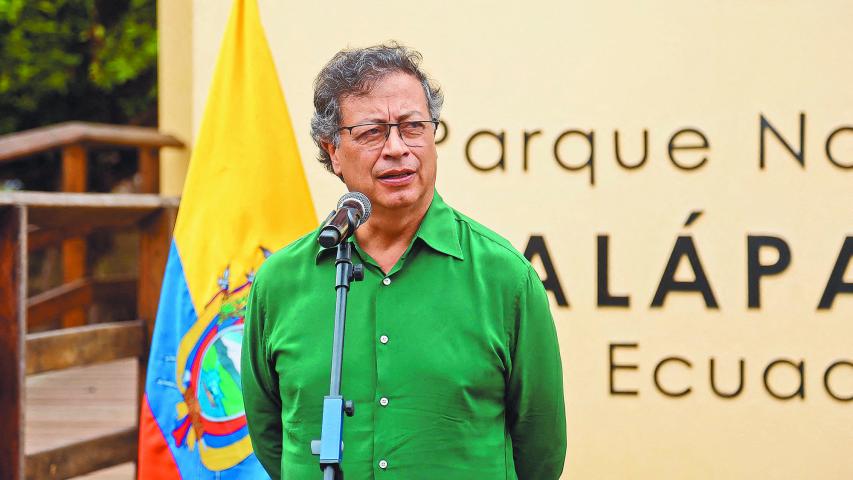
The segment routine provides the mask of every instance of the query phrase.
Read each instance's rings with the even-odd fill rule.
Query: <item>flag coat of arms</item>
[[[188,171],[165,272],[151,348],[140,421],[139,477],[143,479],[269,478],[253,454],[244,413],[240,377],[240,355],[246,299],[255,272],[268,255],[316,226],[317,221],[274,63],[262,29],[256,0],[235,0],[230,16]]]

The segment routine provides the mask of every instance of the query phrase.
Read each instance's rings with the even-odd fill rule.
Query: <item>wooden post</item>
[[[159,210],[140,222],[139,274],[138,278],[137,309],[137,317],[142,320],[145,327],[143,339],[144,344],[143,353],[140,357],[138,367],[137,418],[140,418],[140,410],[145,389],[148,360],[165,269],[171,245],[171,238],[176,217],[176,208],[167,207]]]
[[[86,149],[80,144],[66,145],[62,150],[62,191],[69,192],[84,192],[87,188],[87,183],[88,169]]]
[[[149,193],[160,194],[160,185],[159,150],[155,147],[140,147],[138,150],[138,170],[140,177],[140,193]]]
[[[141,221],[140,227],[139,273],[138,282],[137,305],[137,315],[139,319],[144,321],[146,326],[146,337],[149,342],[153,332],[165,268],[171,246],[171,237],[176,215],[176,209],[172,207],[164,207]]]
[[[25,376],[26,290],[27,274],[26,261],[26,242],[27,210],[21,206],[8,206],[0,209],[0,278],[5,279],[0,284],[0,416],[0,478],[12,480],[23,479],[25,474],[24,465],[24,424]]]
[[[69,192],[85,192],[87,187],[87,156],[85,148],[79,144],[64,146],[62,153],[62,191]],[[75,237],[63,241],[62,248],[63,280],[66,283],[81,279],[86,276],[86,237]],[[79,308],[63,314],[61,323],[63,327],[78,326],[85,324],[87,314],[86,310]]]

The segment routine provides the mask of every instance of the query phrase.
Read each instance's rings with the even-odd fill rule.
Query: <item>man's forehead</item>
[[[426,114],[428,110],[426,98],[422,85],[414,76],[401,72],[395,72],[381,78],[369,85],[366,91],[341,97],[341,111],[343,119],[354,116],[378,115],[385,119],[389,114],[399,116],[414,113]]]

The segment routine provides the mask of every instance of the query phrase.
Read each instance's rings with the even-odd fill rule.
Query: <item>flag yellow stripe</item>
[[[192,299],[198,314],[218,290],[217,280],[224,270],[230,266],[232,288],[244,282],[246,274],[261,263],[259,246],[275,251],[315,226],[316,217],[289,116],[270,51],[262,29],[256,0],[239,0],[234,3],[218,59],[198,137],[193,150],[175,230],[175,239]]]

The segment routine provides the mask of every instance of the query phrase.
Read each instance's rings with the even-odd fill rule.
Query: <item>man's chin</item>
[[[381,191],[377,192],[376,198],[371,200],[384,210],[403,211],[417,207],[423,197],[422,192],[411,189],[393,191]]]

